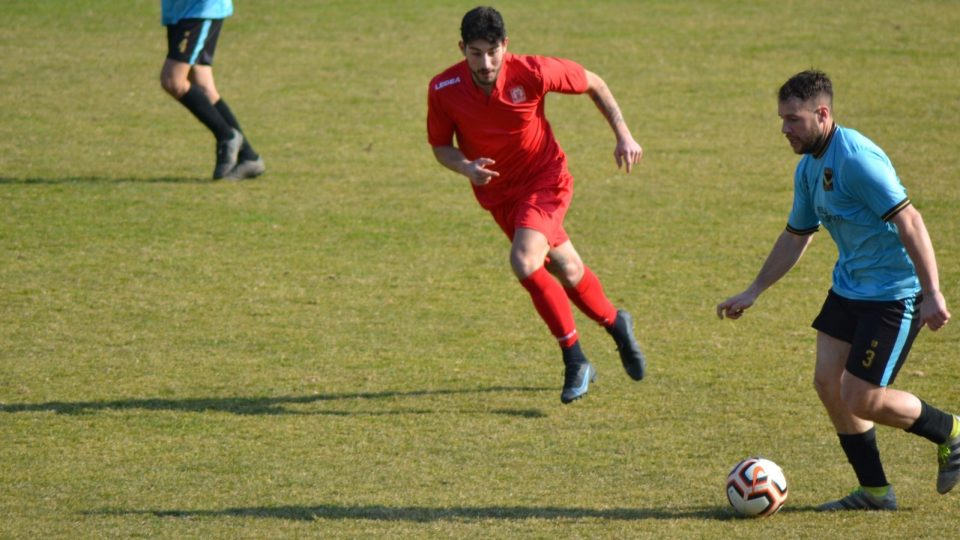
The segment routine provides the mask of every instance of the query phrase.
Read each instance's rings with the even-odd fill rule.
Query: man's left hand
[[[641,160],[643,153],[641,146],[632,138],[619,140],[614,153],[618,168],[622,168],[625,163],[627,173],[631,172],[633,165],[637,163]]]

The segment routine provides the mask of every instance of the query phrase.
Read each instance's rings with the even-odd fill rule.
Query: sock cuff
[[[541,289],[548,285],[547,280],[553,280],[553,278],[546,269],[546,268],[542,266],[527,277],[520,280],[520,282],[527,290],[537,289]]]

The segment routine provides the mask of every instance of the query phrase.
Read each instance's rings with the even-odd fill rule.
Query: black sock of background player
[[[953,416],[934,407],[921,400],[921,411],[920,415],[913,425],[906,429],[905,431],[921,436],[937,444],[942,444],[949,439],[953,426]]]
[[[233,129],[230,125],[211,103],[200,87],[192,84],[190,88],[179,100],[190,112],[214,134],[218,141],[230,139],[233,135]]]
[[[235,129],[242,132],[238,121],[225,101],[221,98],[214,106],[226,122]],[[240,161],[251,161],[255,160],[259,157],[252,147],[244,134],[244,141],[239,154]]]
[[[869,430],[860,434],[838,434],[841,446],[854,470],[861,486],[866,487],[881,487],[889,485],[880,459],[876,436],[875,427]]]
[[[582,351],[579,340],[569,347],[565,348],[561,348],[564,364],[568,365],[573,364],[583,363],[587,361],[586,357]]]

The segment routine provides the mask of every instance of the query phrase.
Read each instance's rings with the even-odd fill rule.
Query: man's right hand
[[[748,289],[743,292],[724,301],[717,305],[716,310],[718,318],[722,319],[727,318],[735,320],[740,318],[743,314],[745,310],[752,306],[757,299],[757,295]]]
[[[481,157],[464,165],[462,173],[467,176],[471,183],[476,186],[482,186],[488,183],[494,178],[499,176],[499,172],[486,168],[490,165],[496,164],[493,159]]]

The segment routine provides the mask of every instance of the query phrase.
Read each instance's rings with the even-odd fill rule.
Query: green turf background
[[[904,511],[891,515],[818,515],[811,508],[852,488],[854,479],[811,387],[814,337],[808,326],[828,287],[836,248],[821,233],[798,267],[738,323],[716,321],[714,305],[748,284],[786,221],[795,157],[780,134],[774,91],[791,74],[813,66],[827,71],[835,81],[835,116],[885,148],[932,232],[947,301],[960,306],[957,127],[960,122],[960,7],[954,1],[638,1],[502,1],[512,51],[572,57],[608,81],[646,157],[629,177],[615,168],[611,130],[586,96],[551,96],[547,111],[578,183],[566,228],[615,303],[632,311],[651,364],[648,381],[627,380],[606,334],[578,314],[584,347],[601,373],[587,398],[567,407],[558,402],[562,371],[556,347],[508,269],[507,243],[461,179],[435,163],[425,139],[425,98],[428,79],[460,58],[456,45],[465,2],[241,0],[223,30],[215,61],[218,85],[267,163],[268,174],[250,183],[210,183],[214,148],[210,135],[158,86],[166,44],[157,2],[145,0],[1,0],[0,34],[0,538],[279,538],[302,537],[572,538],[949,537],[960,514],[958,495],[936,495],[934,450],[927,441],[880,427],[881,448]],[[759,522],[733,519],[723,493],[723,479],[734,462],[761,453],[784,467],[791,497],[781,514]],[[920,336],[897,385],[945,408],[960,410],[956,328]]]

